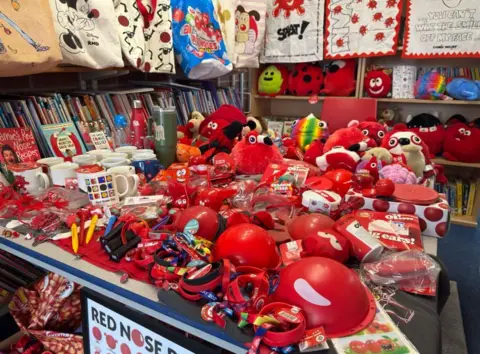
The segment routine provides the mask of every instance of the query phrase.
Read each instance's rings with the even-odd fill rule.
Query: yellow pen
[[[94,233],[96,224],[98,219],[98,215],[94,215],[91,220],[91,222],[87,232],[86,239],[86,244],[87,244],[91,241],[93,234]]]
[[[71,227],[72,239],[72,248],[75,254],[78,252],[79,245],[78,232],[77,226],[74,222]]]

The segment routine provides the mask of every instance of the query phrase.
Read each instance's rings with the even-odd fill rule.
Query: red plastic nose
[[[246,25],[241,25],[240,28],[243,32],[244,31],[246,30]]]

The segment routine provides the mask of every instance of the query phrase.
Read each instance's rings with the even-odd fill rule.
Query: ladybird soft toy
[[[365,136],[373,140],[376,144],[376,147],[380,145],[386,133],[386,126],[376,121],[376,119],[372,117],[368,117],[366,121],[360,122],[355,120],[351,121],[348,125],[350,127],[355,127],[361,131]]]
[[[264,96],[268,96],[273,97],[284,94],[288,87],[288,69],[285,65],[273,64],[265,68],[260,74],[258,80],[258,85],[257,90],[259,95]]]
[[[320,92],[324,77],[322,68],[318,66],[306,63],[299,63],[301,64],[296,64],[293,70],[290,74],[288,80],[288,88],[289,92],[293,95],[300,96],[308,96],[317,94],[317,96]]]
[[[376,70],[371,70],[366,74],[364,83],[364,87],[369,97],[376,98],[383,98],[391,96],[392,84],[391,70],[375,69]]]
[[[480,124],[474,124],[470,126],[463,123],[457,123],[447,127],[443,155],[447,159],[453,161],[457,161],[469,163],[480,163]]]
[[[437,155],[441,154],[443,147],[446,132],[440,120],[436,117],[430,114],[423,113],[413,117],[410,115],[407,119],[407,127],[421,138],[429,148],[431,159]]]
[[[328,96],[350,96],[356,89],[356,83],[355,76],[356,64],[355,60],[336,60],[327,66],[324,81],[324,88],[319,92],[322,94]]]

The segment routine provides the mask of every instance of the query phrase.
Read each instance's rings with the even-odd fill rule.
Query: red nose
[[[246,29],[246,25],[241,25],[240,28],[241,31],[245,31]]]
[[[459,138],[457,139],[463,140],[464,136],[464,134],[463,134],[459,131],[457,131],[455,135],[455,138]]]

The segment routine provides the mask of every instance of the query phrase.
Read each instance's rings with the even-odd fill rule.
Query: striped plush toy
[[[446,78],[435,70],[432,70],[421,76],[417,79],[414,90],[415,99],[438,100],[445,100],[450,98],[444,94],[446,87]]]
[[[311,114],[306,117],[295,121],[292,130],[291,137],[295,142],[297,147],[298,147],[304,152],[308,147],[314,140],[328,137],[328,132],[327,123],[314,116],[315,115]]]

